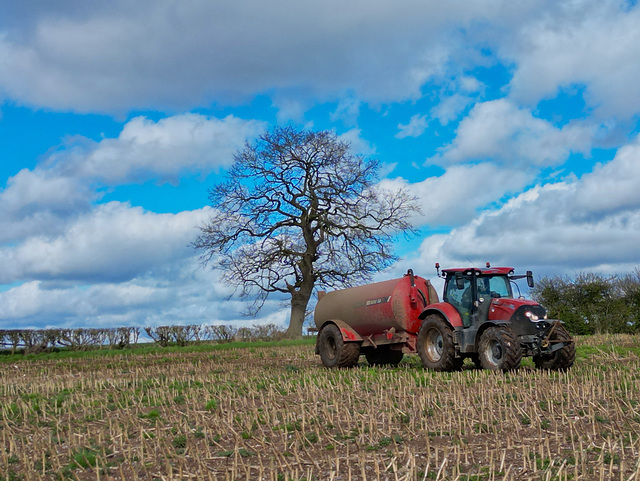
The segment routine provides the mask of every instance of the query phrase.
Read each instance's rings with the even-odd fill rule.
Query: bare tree
[[[365,281],[374,273],[388,266],[395,258],[391,251],[391,242],[394,235],[412,230],[407,218],[417,209],[415,200],[406,190],[384,191],[375,184],[378,162],[350,153],[350,145],[329,131],[313,132],[286,127],[274,129],[265,133],[254,143],[237,152],[225,182],[210,189],[210,200],[214,209],[208,223],[201,227],[201,233],[193,243],[194,247],[202,251],[201,261],[221,270],[223,281],[236,289],[240,297],[253,298],[246,314],[255,315],[271,293],[284,293],[291,296],[291,315],[286,337],[294,338],[301,337],[306,308],[316,284],[331,287],[349,286]]]

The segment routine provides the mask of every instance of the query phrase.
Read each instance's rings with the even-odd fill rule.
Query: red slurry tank
[[[352,364],[362,352],[371,363],[380,364],[398,363],[403,355],[403,349],[407,352],[415,352],[415,337],[421,325],[420,315],[429,304],[438,302],[438,296],[430,281],[413,274],[411,270],[401,278],[326,293],[320,292],[314,315],[315,324],[320,333],[316,352],[322,356],[324,365],[339,366]],[[331,359],[324,358],[320,342],[329,343],[330,351],[335,351],[333,343],[340,342],[338,336],[347,342],[339,350],[348,352],[343,356],[337,355]],[[346,345],[350,341],[356,341],[356,344]]]
[[[427,305],[438,301],[437,293],[429,281],[420,277],[408,274],[401,278],[320,294],[315,310],[314,317],[316,326],[319,330],[327,321],[341,321],[345,323],[362,338],[378,335],[393,329],[397,332],[406,331],[417,333],[420,327],[421,322],[418,317]]]
[[[436,264],[437,273],[444,281],[443,298],[441,302],[429,281],[414,275],[410,269],[403,278],[326,293],[320,293],[315,312],[315,323],[319,332],[316,344],[316,352],[326,367],[348,367],[357,364],[360,355],[364,354],[370,364],[398,364],[406,353],[418,353],[425,367],[438,371],[449,371],[461,369],[465,358],[471,359],[476,366],[485,369],[508,371],[518,367],[523,357],[531,356],[536,367],[543,369],[564,370],[571,367],[575,358],[575,342],[559,320],[548,319],[545,309],[534,301],[525,299],[515,281],[526,278],[529,289],[534,286],[532,271],[527,271],[525,275],[515,275],[512,267],[491,267],[488,262],[485,268],[456,268],[440,270],[440,265]],[[514,296],[512,285],[517,288],[518,296]]]

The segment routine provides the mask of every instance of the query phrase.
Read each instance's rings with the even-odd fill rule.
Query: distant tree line
[[[138,342],[142,331],[137,327],[120,327],[116,328],[61,328],[0,330],[0,349],[10,350],[12,354],[18,352],[29,354],[51,351],[62,348],[73,350],[112,349],[123,349]],[[227,325],[180,325],[144,327],[144,331],[151,340],[161,347],[172,345],[184,346],[191,342],[212,341],[217,342],[269,340],[277,340],[284,337],[284,331],[274,324],[266,324],[239,328]]]
[[[538,281],[532,291],[532,297],[546,308],[549,317],[562,320],[569,331],[575,334],[620,333],[631,333],[640,332],[640,267],[633,272],[623,275],[605,275],[594,273],[580,273],[573,279],[565,276],[545,277]]]
[[[62,347],[74,350],[86,350],[98,347],[106,347],[114,349],[121,349],[138,342],[140,331],[137,327],[121,327],[117,328],[85,328],[63,329],[59,328],[0,330],[0,343],[3,348],[10,348],[12,353],[16,352],[18,348],[22,348],[25,354],[37,353]]]
[[[246,341],[258,341],[279,340],[284,337],[285,331],[275,324],[265,324],[263,325],[256,325],[250,328],[244,327],[239,328],[228,325],[183,325],[145,327],[144,329],[147,335],[157,344],[163,347],[173,344],[180,346],[184,346],[191,342],[207,341],[230,342],[235,340]]]

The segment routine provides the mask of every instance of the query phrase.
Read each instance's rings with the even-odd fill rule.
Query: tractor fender
[[[349,325],[343,321],[336,319],[332,319],[327,321],[321,326],[320,331],[328,324],[335,324],[339,328],[342,335],[343,341],[348,342],[362,342],[363,338]]]
[[[452,327],[462,327],[463,325],[461,317],[457,310],[450,304],[446,302],[441,302],[437,303],[429,304],[425,310],[419,315],[419,319],[424,320],[428,315],[437,314],[444,318]]]

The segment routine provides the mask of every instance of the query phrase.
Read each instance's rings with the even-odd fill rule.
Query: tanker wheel
[[[510,328],[505,326],[489,327],[481,336],[479,346],[479,359],[483,369],[508,371],[519,368],[523,353],[516,336]]]
[[[352,342],[344,342],[339,328],[334,324],[327,324],[320,332],[318,336],[318,348],[321,359],[324,366],[329,368],[342,367],[351,367],[357,364],[360,353],[360,348],[358,343]]]
[[[440,317],[436,315],[431,315],[426,317],[418,333],[417,348],[424,367],[439,371],[451,371],[460,369],[464,358],[456,358],[455,353],[455,347],[453,339],[453,331],[449,325]]]
[[[398,365],[402,359],[404,355],[402,351],[383,347],[378,347],[380,348],[366,349],[365,356],[369,364],[373,366],[388,365]]]
[[[569,368],[574,364],[576,352],[575,344],[567,330],[561,325],[557,325],[549,340],[558,342],[560,340],[568,343],[560,349],[547,356],[534,356],[533,359],[535,366],[540,369],[559,370],[561,371]]]

